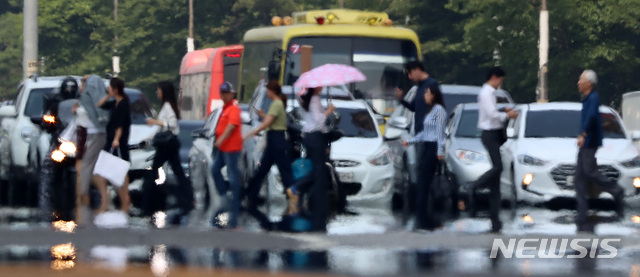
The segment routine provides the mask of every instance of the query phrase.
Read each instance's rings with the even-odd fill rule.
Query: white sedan
[[[332,100],[340,117],[337,127],[344,132],[344,136],[331,144],[331,151],[330,158],[338,174],[343,191],[347,196],[347,202],[351,205],[390,208],[393,186],[394,169],[389,148],[384,142],[371,109],[366,102],[359,100],[348,101],[340,100]],[[273,166],[269,180],[269,198],[284,198],[283,189],[277,168]],[[289,114],[300,122],[302,118],[301,108],[295,107]],[[327,104],[324,99],[322,104]]]
[[[504,168],[501,180],[503,185],[513,186],[517,199],[532,202],[546,201],[559,197],[575,197],[573,182],[578,150],[576,137],[579,132],[582,103],[544,103],[523,105],[519,106],[520,114],[518,118],[510,122],[507,132],[510,138],[501,148]],[[640,158],[638,150],[632,145],[632,139],[621,123],[619,115],[610,107],[600,106],[604,134],[603,145],[596,154],[599,170],[607,177],[618,182],[624,189],[626,197],[637,196],[640,192]],[[611,197],[610,195],[593,192],[592,197]]]

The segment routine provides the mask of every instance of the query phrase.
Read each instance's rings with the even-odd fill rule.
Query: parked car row
[[[0,106],[1,129],[0,134],[0,179],[6,188],[8,204],[20,206],[37,206],[40,169],[41,164],[48,152],[51,141],[51,135],[41,130],[40,126],[35,124],[38,120],[33,120],[44,116],[44,98],[46,93],[57,93],[62,81],[66,76],[58,76],[56,77],[34,77],[27,79],[19,84],[15,102]],[[142,177],[151,165],[155,151],[151,143],[154,134],[160,129],[156,126],[148,126],[145,121],[147,117],[152,117],[154,113],[146,97],[139,89],[125,88],[125,92],[129,98],[131,110],[132,124],[129,140],[130,155],[131,161],[130,176],[132,183],[131,190],[135,191]],[[80,84],[80,76],[72,76]],[[105,85],[108,85],[108,80],[104,79]]]
[[[580,124],[582,103],[559,103],[525,104],[516,106],[520,116],[508,122],[506,130],[508,139],[501,148],[502,159],[504,168],[501,178],[501,198],[515,204],[520,201],[534,203],[547,201],[561,197],[575,197],[573,182],[578,149],[576,139]],[[480,141],[480,133],[476,126],[478,114],[477,104],[462,104],[454,109],[447,130],[448,134],[445,159],[447,171],[453,185],[459,188],[458,193],[465,195],[475,180],[491,167],[491,162],[487,152]],[[634,197],[640,195],[640,158],[638,150],[633,146],[633,141],[640,139],[638,135],[632,136],[623,126],[619,115],[610,107],[600,106],[604,136],[603,145],[597,153],[599,169],[605,176],[617,182],[625,191],[626,197]],[[611,198],[609,194],[602,194],[597,190],[591,192],[591,197]]]
[[[355,99],[345,86],[324,88],[321,95],[323,106],[331,102],[337,109],[337,126],[345,135],[332,144],[330,157],[348,203],[388,208],[394,193],[406,202],[411,194],[411,187],[417,184],[416,158],[413,147],[403,148],[401,141],[413,135],[413,113],[399,104],[384,127],[386,131],[384,137],[377,126],[385,121],[363,99]],[[576,136],[580,120],[581,104],[577,103],[518,104],[519,116],[509,122],[506,130],[508,139],[501,149],[505,169],[501,178],[502,198],[515,204],[519,201],[548,201],[554,197],[574,197],[573,176],[577,151]],[[39,77],[25,80],[20,86],[15,102],[0,106],[1,127],[0,138],[0,179],[11,186],[9,199],[18,200],[16,204],[36,204],[37,178],[40,164],[49,149],[50,137],[32,122],[31,118],[43,116],[43,97],[46,92],[55,91],[64,77]],[[463,200],[472,183],[490,167],[490,159],[480,140],[480,133],[477,128],[478,108],[476,102],[480,87],[448,85],[441,85],[449,117],[445,153],[445,170],[452,186],[452,198]],[[218,107],[203,121],[180,120],[181,165],[194,185],[197,202],[204,218],[211,216],[218,197],[210,170],[213,159],[214,132],[221,111]],[[640,195],[640,156],[632,141],[640,140],[640,135],[626,130],[615,110],[604,106],[601,109],[605,134],[603,147],[598,152],[599,168],[608,177],[619,182],[628,197]],[[144,121],[154,113],[140,90],[126,88],[125,92],[132,103],[132,125],[129,146],[131,150],[131,191],[140,194],[142,178],[150,167],[155,151],[150,142],[159,128],[147,126]],[[261,125],[261,119],[253,110],[267,110],[272,101],[266,96],[266,88],[261,85],[256,90],[249,103],[242,105],[243,134]],[[259,164],[265,142],[264,134],[246,139],[240,161],[246,182]],[[273,167],[265,183],[263,194],[274,200],[284,200],[284,191],[277,168]],[[287,107],[288,120],[293,124],[303,124],[302,111],[291,86],[283,86],[283,93],[288,96]],[[499,90],[495,96],[500,108],[515,105],[507,91]],[[160,183],[175,184],[175,178],[169,167],[162,167]],[[417,93],[414,86],[404,98],[410,103]]]

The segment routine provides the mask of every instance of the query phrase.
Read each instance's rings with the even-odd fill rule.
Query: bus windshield
[[[387,114],[391,112],[387,108],[395,106],[395,87],[404,85],[403,65],[408,62],[418,60],[417,46],[410,40],[405,40],[382,38],[348,37],[297,37],[290,40],[287,52],[287,66],[285,66],[284,79],[284,85],[293,85],[300,75],[300,62],[301,56],[298,50],[301,45],[309,45],[313,46],[312,68],[329,63],[347,64],[354,66],[363,72],[368,80],[349,85],[351,90],[357,98],[364,98],[372,104],[378,113]]]

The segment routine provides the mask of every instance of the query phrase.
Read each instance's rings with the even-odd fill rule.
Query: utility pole
[[[546,3],[546,0],[541,0],[542,4],[540,14],[540,27],[539,50],[539,82],[537,90],[537,102],[543,103],[548,102],[548,88],[547,84],[548,62],[549,38],[549,16]]]
[[[193,0],[189,0],[189,25],[188,27],[189,31],[189,35],[187,39],[187,51],[190,52],[195,50],[193,28],[194,28],[193,23],[194,18],[193,13]]]
[[[32,74],[38,73],[38,0],[24,0],[23,9],[23,13],[24,17],[23,22],[23,72],[24,78],[28,78]]]
[[[112,56],[113,76],[117,77],[120,72],[120,58],[118,55],[118,37],[117,33],[119,29],[117,21],[118,21],[118,0],[114,0],[114,21],[116,26],[115,31],[115,38],[114,55]]]

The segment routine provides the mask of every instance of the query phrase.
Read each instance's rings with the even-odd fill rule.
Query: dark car
[[[181,165],[187,177],[189,176],[189,152],[191,148],[193,143],[193,139],[192,135],[193,131],[201,129],[204,127],[204,120],[179,120],[178,123],[180,128],[180,132],[178,136],[178,139],[180,143],[180,148],[179,152],[180,160]],[[176,177],[168,164],[165,164],[164,167],[166,174],[166,184],[177,184],[178,182]]]

